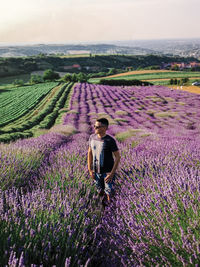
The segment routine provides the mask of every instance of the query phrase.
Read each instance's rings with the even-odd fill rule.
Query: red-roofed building
[[[178,66],[180,70],[186,69],[197,68],[195,67],[200,67],[200,63],[196,62],[192,62],[188,63],[181,62],[181,63],[174,62],[172,63],[171,64],[171,68],[176,67],[174,66]]]
[[[196,62],[190,62],[190,64],[191,68],[200,67],[200,63]]]
[[[62,67],[66,70],[75,69],[73,68],[80,70],[81,70],[81,66],[78,64],[74,64],[72,65],[64,66]]]
[[[81,66],[78,64],[73,64],[73,68],[78,68],[79,69],[80,68],[81,70]]]

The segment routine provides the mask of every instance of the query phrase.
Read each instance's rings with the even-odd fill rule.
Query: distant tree
[[[87,82],[88,78],[88,76],[84,73],[80,72],[77,76],[78,83],[79,82],[83,83],[81,82]]]
[[[78,81],[78,77],[76,76],[79,76],[75,73],[74,72],[71,76],[71,81],[73,82],[77,82]]]
[[[67,82],[71,82],[72,80],[71,74],[69,73],[68,73],[64,75],[62,79],[63,81]]]
[[[169,84],[172,85],[174,84],[174,80],[172,79],[170,79]]]
[[[72,75],[68,73],[66,74],[65,75],[62,79],[63,81],[68,82],[87,82],[90,77],[90,75],[88,75],[82,72],[81,72],[77,74],[75,73],[72,74]]]
[[[44,81],[42,76],[40,75],[31,75],[31,77],[29,83],[32,84],[42,83]]]
[[[174,82],[174,84],[177,85],[178,83],[177,79],[175,77]]]
[[[24,85],[24,81],[21,79],[15,79],[13,83],[12,84],[16,86],[20,86]]]
[[[59,74],[55,72],[51,69],[48,69],[44,71],[43,78],[45,81],[50,80],[48,81],[52,81],[60,78]]]

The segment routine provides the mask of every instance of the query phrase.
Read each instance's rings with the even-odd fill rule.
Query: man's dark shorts
[[[103,191],[108,195],[110,195],[114,193],[114,189],[113,186],[114,188],[115,178],[115,174],[112,179],[109,183],[104,182],[107,175],[107,173],[101,173],[103,174],[95,173],[95,184],[97,188],[98,193],[102,192]]]

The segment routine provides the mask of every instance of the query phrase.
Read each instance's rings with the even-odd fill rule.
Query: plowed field
[[[172,88],[177,90],[181,90],[186,91],[197,94],[200,94],[200,87],[194,86],[182,86],[182,88],[179,86],[169,86]]]

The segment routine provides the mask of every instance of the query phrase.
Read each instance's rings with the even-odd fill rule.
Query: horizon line
[[[193,40],[200,40],[200,37],[183,37],[181,38],[160,38],[142,39],[116,40],[92,41],[69,41],[63,42],[65,41],[57,42],[16,42],[1,42],[0,40],[0,46],[15,46],[42,45],[72,45],[91,44],[104,44],[126,42],[133,42],[152,41],[170,41]]]

